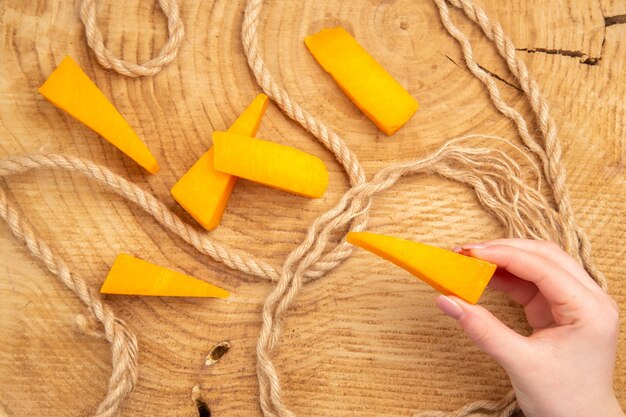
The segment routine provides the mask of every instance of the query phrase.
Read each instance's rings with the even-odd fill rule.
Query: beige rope
[[[159,4],[168,21],[168,39],[157,56],[142,64],[138,64],[117,58],[105,47],[102,34],[98,27],[96,18],[97,10],[96,0],[82,0],[80,11],[81,19],[85,27],[85,32],[88,44],[93,51],[99,63],[107,69],[112,69],[122,75],[131,77],[154,76],[175,59],[184,36],[184,27],[179,12],[176,0],[159,0]]]
[[[430,411],[419,413],[413,417],[465,417],[500,416],[512,416],[518,409],[517,402],[515,398],[515,393],[512,389],[499,401],[480,400],[464,406],[452,413],[439,411]]]
[[[448,9],[444,0],[434,0],[438,7],[442,21],[447,30],[461,45],[468,68],[479,80],[485,84],[497,109],[515,122],[523,142],[543,161],[544,172],[558,208],[568,223],[568,238],[565,243],[565,249],[579,260],[601,286],[606,290],[606,281],[602,273],[596,269],[591,260],[591,246],[582,229],[575,223],[569,195],[565,182],[565,169],[561,162],[561,149],[557,134],[556,124],[550,115],[549,106],[543,97],[535,80],[531,77],[523,60],[517,58],[514,43],[505,35],[500,23],[491,24],[484,10],[476,6],[469,0],[455,0],[450,2],[456,7],[461,8],[468,17],[479,25],[487,37],[494,42],[500,55],[504,58],[511,72],[519,81],[522,89],[528,98],[541,130],[543,143],[536,141],[528,132],[527,124],[520,114],[505,104],[493,79],[480,68],[474,60],[471,45],[466,36],[462,34],[450,20]]]
[[[589,242],[573,220],[573,212],[565,184],[565,175],[560,161],[561,153],[555,126],[535,81],[531,79],[525,66],[515,55],[515,49],[498,24],[491,24],[482,10],[474,6],[470,0],[450,0],[452,4],[481,26],[486,36],[494,42],[528,97],[540,127],[540,141],[530,134],[526,120],[503,100],[497,85],[475,62],[469,40],[451,21],[446,3],[442,0],[435,0],[445,27],[460,44],[469,70],[484,83],[496,108],[515,123],[523,142],[540,161],[557,209],[553,209],[538,190],[528,185],[514,159],[501,150],[463,147],[459,143],[469,137],[451,140],[435,152],[421,159],[392,165],[381,170],[368,182],[356,157],[339,136],[290,98],[285,90],[276,83],[265,65],[258,44],[258,24],[262,0],[250,0],[247,5],[242,30],[244,48],[250,67],[262,88],[287,115],[298,122],[330,150],[345,169],[352,185],[335,206],[318,217],[309,228],[304,241],[291,252],[279,270],[244,253],[231,250],[187,225],[152,195],[102,166],[78,158],[60,155],[31,155],[0,160],[0,177],[22,173],[34,168],[55,168],[81,173],[138,205],[167,229],[203,253],[231,268],[276,282],[263,307],[261,329],[257,346],[257,369],[260,391],[260,405],[265,416],[289,417],[294,415],[282,401],[280,379],[271,358],[280,340],[282,319],[304,282],[323,276],[350,255],[351,247],[343,240],[338,244],[331,241],[332,236],[347,229],[362,230],[366,225],[372,196],[390,187],[402,176],[420,173],[435,174],[466,184],[473,189],[481,205],[504,225],[507,235],[556,241],[579,258],[596,281],[606,290],[606,278],[592,265]],[[31,253],[38,258],[87,305],[94,317],[103,324],[105,337],[111,343],[113,368],[108,393],[96,412],[98,416],[113,416],[136,382],[137,344],[135,337],[79,276],[71,273],[62,258],[54,254],[8,201],[5,192],[0,188],[0,214],[7,222],[13,234],[25,243]],[[160,0],[160,4],[168,17],[170,37],[160,56],[140,66],[115,59],[103,46],[102,37],[95,24],[95,5],[93,0],[84,0],[81,9],[88,40],[100,62],[107,67],[129,76],[153,75],[174,58],[183,34],[176,3]],[[434,411],[417,414],[422,417],[511,416],[518,408],[512,391],[499,401],[477,401],[451,413]],[[79,317],[79,326],[98,336],[84,317]]]
[[[522,89],[528,98],[538,121],[543,137],[543,147],[546,151],[537,153],[538,148],[527,142],[529,138],[521,137],[534,153],[538,155],[544,164],[544,174],[548,181],[559,210],[568,223],[567,233],[571,235],[567,240],[565,248],[569,253],[578,258],[591,275],[600,285],[603,289],[607,290],[607,282],[604,276],[594,265],[591,258],[591,245],[584,232],[575,222],[568,190],[565,181],[565,168],[561,162],[561,149],[557,134],[556,124],[550,115],[548,103],[543,97],[537,83],[531,76],[523,60],[517,58],[515,45],[505,34],[500,24],[490,22],[484,10],[476,6],[469,0],[454,0],[450,2],[457,8],[462,8],[464,12],[473,22],[478,23],[485,35],[494,42],[500,55],[505,59],[511,72],[519,81]],[[469,62],[473,60],[471,49],[466,37],[457,30],[447,16],[447,8],[444,0],[435,0],[439,8],[442,21],[451,35],[461,43],[469,70],[484,83],[484,79],[478,76],[476,70]],[[516,118],[516,122],[519,131],[523,129]],[[492,94],[492,99],[499,109],[498,105]],[[489,78],[490,84],[496,84]]]
[[[123,399],[133,390],[137,377],[137,342],[135,337],[124,322],[116,317],[108,305],[103,303],[98,293],[87,287],[83,278],[71,272],[63,258],[54,253],[43,239],[39,238],[28,222],[22,219],[14,208],[8,202],[4,190],[0,187],[0,215],[7,223],[12,233],[20,240],[24,242],[33,256],[42,260],[50,272],[58,276],[61,281],[76,294],[87,307],[95,318],[103,324],[105,337],[111,345],[113,367],[108,387],[108,393],[98,408],[95,415],[99,417],[111,417],[115,415]]]
[[[115,174],[107,168],[75,157],[55,154],[36,154],[9,158],[0,161],[0,177],[21,173],[37,167],[63,169],[77,172],[100,183],[138,206],[151,215],[165,228],[178,236],[197,250],[235,270],[251,275],[274,281],[278,280],[279,273],[273,266],[261,261],[257,261],[250,256],[240,251],[236,251],[216,242],[205,232],[200,232],[188,225],[154,196],[120,176]],[[307,272],[305,279],[307,281],[321,276],[338,264],[335,253],[321,260]]]

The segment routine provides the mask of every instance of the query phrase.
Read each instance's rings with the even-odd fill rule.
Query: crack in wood
[[[522,91],[520,88],[498,75],[487,69],[479,64],[477,64],[480,68],[491,76],[511,87],[512,87],[518,90],[518,91]],[[456,66],[460,69],[461,67],[456,61],[446,54],[442,53],[438,51],[434,51],[451,62]]]
[[[562,49],[555,49],[536,47],[538,48],[518,48],[515,50],[530,53],[544,53],[550,55],[557,55],[574,58],[580,58],[579,63],[590,66],[595,66],[599,64],[602,59],[602,56],[592,57],[582,51]],[[620,14],[622,15],[604,16],[604,24],[605,28],[613,25],[626,24],[626,14]],[[493,77],[506,84],[520,91],[520,88],[482,66],[478,64],[479,67]],[[451,58],[446,54],[443,54],[438,51],[435,51],[440,55],[446,58],[460,68],[456,61]],[[603,50],[604,44],[606,39],[604,37],[602,41],[601,51]]]
[[[519,87],[515,85],[498,75],[487,69],[481,65],[477,64],[479,68],[480,68],[491,76],[511,87],[514,88],[519,91],[523,91]]]
[[[202,400],[196,400],[196,405],[198,409],[199,417],[211,417],[211,413],[209,409],[207,404]]]
[[[199,399],[197,400],[196,401],[196,405],[198,409],[199,417],[211,417],[211,413],[209,408],[208,407],[208,406],[204,400]]]
[[[544,53],[550,55],[558,55],[568,57],[581,58],[579,63],[592,66],[598,65],[602,57],[591,57],[587,54],[580,51],[561,49],[535,48],[518,48],[515,50],[530,53]]]
[[[199,417],[211,417],[211,412],[207,403],[202,394],[201,387],[198,383],[192,389],[192,398],[198,410]]]
[[[620,24],[626,24],[626,14],[622,14],[620,15],[619,15],[604,17],[605,25],[605,27],[607,27]]]
[[[599,64],[603,56],[592,57],[582,51],[561,49],[537,48],[518,48],[517,51],[523,51],[529,53],[543,53],[551,55],[558,55],[576,58],[580,58],[580,63],[585,65],[594,66]],[[604,24],[605,28],[611,26],[623,24],[626,24],[626,14],[620,14],[622,15],[604,16]],[[603,37],[601,49],[602,51],[606,39]]]
[[[461,68],[457,62],[449,56],[446,54],[442,54],[438,52],[436,53],[438,53],[442,56],[449,60],[451,62],[456,66],[459,68]]]

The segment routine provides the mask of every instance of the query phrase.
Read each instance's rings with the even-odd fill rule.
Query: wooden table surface
[[[154,78],[129,79],[101,68],[86,45],[77,2],[0,0],[0,157],[37,152],[59,152],[95,160],[149,190],[188,222],[194,223],[169,196],[169,188],[210,145],[211,131],[225,129],[260,90],[246,64],[239,35],[244,1],[179,1],[187,33],[177,60]],[[433,2],[425,1],[266,1],[260,28],[261,45],[273,75],[298,102],[338,131],[355,151],[369,176],[391,162],[424,156],[454,136],[471,133],[494,134],[519,144],[513,125],[496,112],[481,84],[466,71],[459,47],[444,31]],[[112,296],[104,297],[139,337],[139,382],[122,411],[125,416],[198,416],[190,391],[199,382],[214,416],[260,416],[254,347],[260,326],[260,308],[272,285],[227,269],[163,230],[151,217],[86,179],[69,173],[42,170],[1,180],[1,186],[38,231],[97,290],[118,252],[126,252],[216,283],[234,292],[228,301]],[[467,340],[454,323],[433,307],[435,292],[405,272],[360,250],[328,276],[303,288],[286,320],[282,343],[275,360],[285,389],[285,402],[300,416],[407,416],[424,409],[451,410],[476,399],[498,399],[510,389],[506,374]],[[626,284],[623,279],[626,238],[625,140],[626,136],[626,3],[622,0],[570,1],[480,0],[490,17],[503,23],[550,103],[559,130],[576,217],[592,241],[595,261],[610,279],[610,291],[626,314]],[[86,310],[75,297],[0,224],[0,415],[88,416],[104,396],[110,371],[110,351],[107,342],[78,332],[73,323]],[[292,145],[325,159],[332,183],[323,199],[309,200],[243,181],[235,189],[221,227],[210,233],[215,239],[278,266],[304,236],[309,223],[338,200],[349,184],[331,154],[271,104],[257,136]],[[481,209],[470,189],[432,175],[408,178],[375,198],[369,229],[447,247],[463,242],[503,236],[503,228]],[[344,25],[420,101],[420,110],[394,137],[386,137],[350,103],[304,48],[303,36],[336,24]],[[111,99],[152,150],[163,169],[157,176],[148,175],[97,135],[52,106],[37,93],[37,88],[67,53],[71,54]],[[144,62],[166,41],[166,21],[155,2],[146,0],[100,1],[98,20],[110,49],[127,59]],[[505,95],[528,117],[530,109],[511,76],[476,28],[455,12],[454,17],[472,36],[480,64],[495,76]],[[488,293],[481,302],[519,332],[528,332],[521,309],[501,294]],[[626,406],[626,324],[622,324],[615,384],[622,406]],[[203,366],[209,348],[226,339],[233,347],[215,366]],[[492,141],[480,140],[468,145],[503,146]]]

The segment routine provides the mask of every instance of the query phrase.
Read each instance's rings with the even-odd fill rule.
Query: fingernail
[[[462,246],[456,246],[451,250],[454,252],[459,253],[463,250]]]
[[[462,250],[483,249],[486,249],[487,247],[486,245],[480,244],[471,243],[469,244],[463,244],[461,247]]]
[[[463,308],[456,302],[452,299],[446,296],[442,295],[436,298],[436,304],[443,313],[452,318],[456,320],[460,319],[464,313]]]

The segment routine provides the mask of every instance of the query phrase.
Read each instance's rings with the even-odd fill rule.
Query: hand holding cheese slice
[[[93,130],[151,173],[158,173],[159,167],[156,160],[147,147],[133,130],[121,114],[71,57],[67,56],[59,65],[39,89],[40,93],[55,106],[63,110]]]
[[[364,232],[350,232],[347,236],[348,242],[367,250],[392,262],[408,271],[445,295],[455,295],[473,304],[477,303],[496,269],[496,265],[485,261],[469,257],[439,248],[415,242],[388,236]]]
[[[204,297],[226,298],[230,295],[228,291],[187,275],[150,263],[127,254],[119,254],[99,292],[107,294],[155,296]]]

